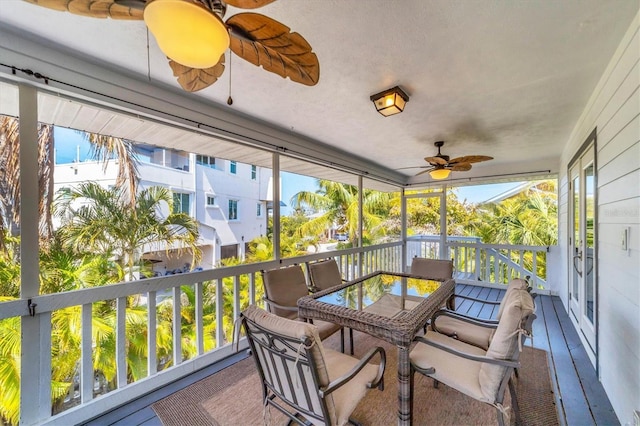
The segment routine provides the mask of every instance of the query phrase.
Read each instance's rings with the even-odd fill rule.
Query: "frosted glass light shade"
[[[229,46],[230,40],[227,29],[221,19],[213,12],[188,0],[155,0],[147,4],[144,10],[144,21],[156,40],[160,48],[165,55],[180,64],[193,68],[203,69],[212,67],[217,64],[221,56]]]
[[[406,103],[409,99],[408,95],[399,87],[397,86],[387,90],[371,96],[370,99],[374,104],[378,112],[384,116],[394,115],[403,111]]]
[[[449,169],[441,168],[440,169],[436,169],[429,172],[430,176],[434,179],[439,180],[447,178],[450,174],[451,171]]]

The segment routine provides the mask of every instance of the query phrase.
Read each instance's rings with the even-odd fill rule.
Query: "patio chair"
[[[302,425],[344,425],[352,421],[349,417],[370,388],[384,389],[383,377],[386,361],[385,349],[378,347],[372,348],[360,359],[323,347],[317,329],[313,324],[281,318],[252,305],[240,315],[260,377],[263,391],[263,404],[267,410],[271,405],[290,418],[290,422]],[[380,358],[379,366],[369,363],[377,353]],[[287,405],[294,409],[295,413],[289,412]],[[283,400],[286,406],[278,401]]]
[[[528,282],[523,279],[517,278],[510,281],[508,285],[504,296],[501,301],[488,301],[460,295],[455,295],[452,297],[458,297],[489,305],[499,306],[497,314],[494,320],[474,317],[447,309],[440,309],[431,317],[430,328],[439,333],[444,334],[486,350],[489,346],[504,311],[505,303],[511,293],[515,290],[529,290]],[[535,294],[532,294],[532,298],[535,298]]]
[[[508,385],[511,396],[511,403],[518,423],[520,421],[515,389],[511,377],[514,369],[520,367],[519,358],[522,345],[527,336],[531,336],[532,323],[535,318],[533,299],[530,293],[525,290],[517,289],[511,292],[505,303],[504,311],[489,346],[486,350],[431,330],[423,337],[416,337],[417,343],[410,354],[411,364],[411,374],[410,385],[413,405],[414,385],[414,373],[418,372],[435,380],[434,385],[440,382],[475,399],[496,407],[498,424],[504,426],[507,409],[503,404],[505,391]]]
[[[278,316],[290,319],[298,319],[298,313],[297,300],[302,297],[308,295],[309,291],[307,286],[306,281],[302,268],[296,264],[291,266],[277,269],[262,271],[262,275],[265,292],[265,300],[268,311]],[[321,340],[323,340],[338,331],[341,333],[341,351],[344,352],[344,328],[340,325],[329,322],[319,320],[315,320],[314,323],[318,328]],[[353,340],[351,340],[351,350],[353,354]]]
[[[410,273],[427,279],[438,280],[445,280],[453,277],[453,262],[449,260],[430,259],[418,257],[414,257],[412,260],[411,269]]]
[[[321,291],[340,284],[345,281],[342,277],[337,263],[335,259],[327,259],[315,262],[307,262],[306,265],[309,281],[309,287],[312,292]]]

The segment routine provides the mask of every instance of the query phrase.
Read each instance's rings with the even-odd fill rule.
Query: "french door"
[[[570,189],[569,244],[570,250],[569,263],[569,280],[570,311],[592,352],[596,354],[597,310],[596,263],[595,208],[596,185],[595,162],[595,147],[593,143],[570,164],[569,173],[570,179]]]

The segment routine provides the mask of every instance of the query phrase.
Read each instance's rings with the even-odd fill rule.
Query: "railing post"
[[[481,249],[479,246],[478,241],[476,241],[474,250],[475,252],[475,256],[474,273],[475,281],[479,281],[481,276],[481,274],[480,276],[482,264],[481,263]]]
[[[19,153],[20,175],[20,221],[21,225],[20,276],[20,296],[24,301],[27,313],[27,299],[39,295],[39,206],[39,193],[38,170],[38,111],[37,90],[33,87],[20,84],[18,88],[19,104],[19,130],[20,146]],[[20,424],[26,425],[35,424],[50,416],[51,406],[50,382],[51,378],[51,314],[38,315],[36,310],[32,316],[26,315],[21,317]],[[39,408],[33,410],[34,405]]]

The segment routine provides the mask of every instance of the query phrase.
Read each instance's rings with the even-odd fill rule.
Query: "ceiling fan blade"
[[[319,65],[317,57],[308,42],[298,33],[290,32],[290,28],[279,22],[260,14],[252,13],[241,13],[233,16],[225,22],[231,29],[230,33],[231,39],[230,48],[237,55],[250,62],[284,78],[288,77],[295,82],[310,86],[317,84],[319,77]]]
[[[235,7],[245,9],[253,9],[261,7],[271,3],[276,0],[225,0],[225,4]]]
[[[440,157],[436,156],[432,157],[425,157],[424,160],[429,163],[435,165],[446,165],[447,163],[448,162],[444,159]]]
[[[189,92],[195,92],[203,89],[215,83],[224,71],[225,56],[223,52],[218,63],[212,67],[204,69],[197,69],[185,66],[169,59],[169,64],[173,71],[174,76],[176,76],[179,84],[185,90]]]
[[[467,171],[471,169],[472,167],[473,166],[469,163],[458,163],[456,164],[450,165],[450,166],[446,168],[453,171]]]
[[[108,18],[126,20],[143,20],[143,10],[136,7],[132,7],[118,3],[114,0],[97,0],[93,1],[87,0],[23,0],[29,3],[59,11],[67,11],[74,14],[90,17],[99,18]]]
[[[475,155],[470,155],[468,156],[458,157],[453,159],[449,161],[449,164],[462,163],[474,163],[491,160],[494,158],[489,156]]]

